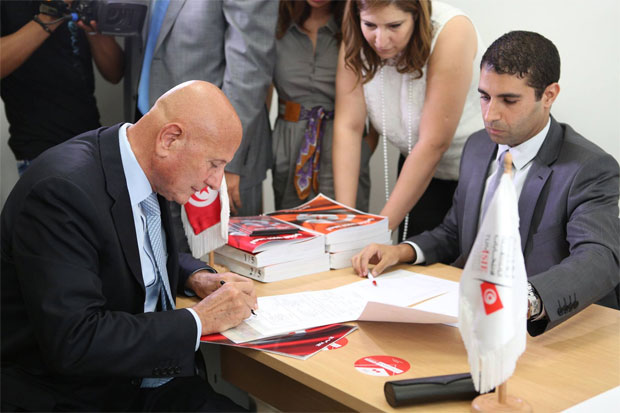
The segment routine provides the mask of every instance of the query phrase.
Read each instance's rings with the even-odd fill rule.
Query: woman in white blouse
[[[386,175],[386,203],[380,214],[389,217],[389,227],[393,230],[401,224],[401,239],[431,229],[440,223],[451,204],[452,195],[457,184],[461,151],[467,137],[483,127],[477,90],[480,60],[483,50],[480,38],[470,19],[454,7],[438,2],[410,0],[348,0],[343,22],[343,43],[340,50],[336,81],[336,98],[333,151],[333,163],[336,199],[348,205],[355,205],[362,135],[367,117],[384,142],[388,140],[398,148],[401,154],[398,180],[388,200],[387,173],[387,157],[384,152]]]

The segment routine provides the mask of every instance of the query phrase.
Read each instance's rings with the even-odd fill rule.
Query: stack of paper
[[[263,297],[258,298],[259,309],[256,317],[251,317],[236,327],[221,333],[235,343],[240,343],[322,325],[352,321],[379,321],[421,323],[443,323],[452,324],[457,322],[458,308],[450,306],[442,307],[430,302],[438,299],[443,295],[458,291],[458,283],[403,270],[399,270],[379,276],[375,287],[368,279],[333,289]]]

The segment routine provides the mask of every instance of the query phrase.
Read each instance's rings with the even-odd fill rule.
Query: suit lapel
[[[549,166],[557,159],[562,143],[562,132],[560,127],[552,116],[551,118],[551,124],[544,142],[534,159],[523,188],[519,200],[520,233],[522,250],[525,250],[525,244],[527,240],[535,208],[542,190],[552,172]]]
[[[104,130],[99,134],[99,143],[101,155],[101,159],[107,192],[113,200],[111,212],[119,239],[127,264],[136,280],[144,290],[144,285],[137,242],[132,210],[120,153],[118,133],[120,124]]]
[[[476,237],[478,230],[478,224],[483,193],[484,191],[487,173],[490,163],[494,160],[498,146],[487,136],[471,156],[473,161],[472,170],[468,178],[467,191],[465,195],[465,201],[463,217],[462,234],[462,252],[464,256],[468,256]]]
[[[179,13],[185,2],[185,0],[170,0],[166,14],[161,26],[159,34],[156,43],[154,51],[153,56],[157,55],[158,50],[162,44],[168,33],[171,29]]]

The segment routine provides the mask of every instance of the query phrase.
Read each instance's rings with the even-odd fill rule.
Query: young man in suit
[[[207,382],[195,375],[195,357],[201,335],[226,330],[248,317],[257,304],[252,282],[231,273],[218,274],[190,255],[177,253],[166,199],[184,204],[195,191],[207,185],[218,189],[227,163],[232,159],[241,139],[241,124],[231,104],[216,86],[200,81],[190,81],[169,91],[134,125],[126,123],[87,132],[49,150],[39,157],[18,182],[4,206],[1,217],[2,410],[75,411],[130,410],[189,411],[193,410],[222,411],[239,410],[239,406],[213,392]],[[174,309],[175,294],[190,290],[203,299],[190,309]]]
[[[407,262],[431,264],[437,262],[463,267],[472,248],[481,219],[481,211],[492,176],[497,168],[497,160],[505,150],[509,150],[513,156],[514,183],[519,195],[520,236],[529,286],[529,305],[528,330],[531,335],[538,335],[561,323],[594,302],[618,308],[620,228],[618,213],[619,166],[615,159],[572,129],[569,125],[558,123],[550,114],[551,107],[559,93],[560,57],[553,43],[537,33],[518,31],[505,34],[493,43],[482,58],[479,89],[485,129],[469,137],[462,154],[459,182],[450,211],[439,226],[395,246],[370,245],[352,259],[353,266],[359,275],[367,276],[369,263],[377,263],[372,271],[375,276],[393,264]]]

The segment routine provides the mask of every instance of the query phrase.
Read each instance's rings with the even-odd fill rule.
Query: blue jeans
[[[17,168],[19,176],[21,177],[26,170],[30,165],[32,161],[30,160],[18,160],[17,163]]]

